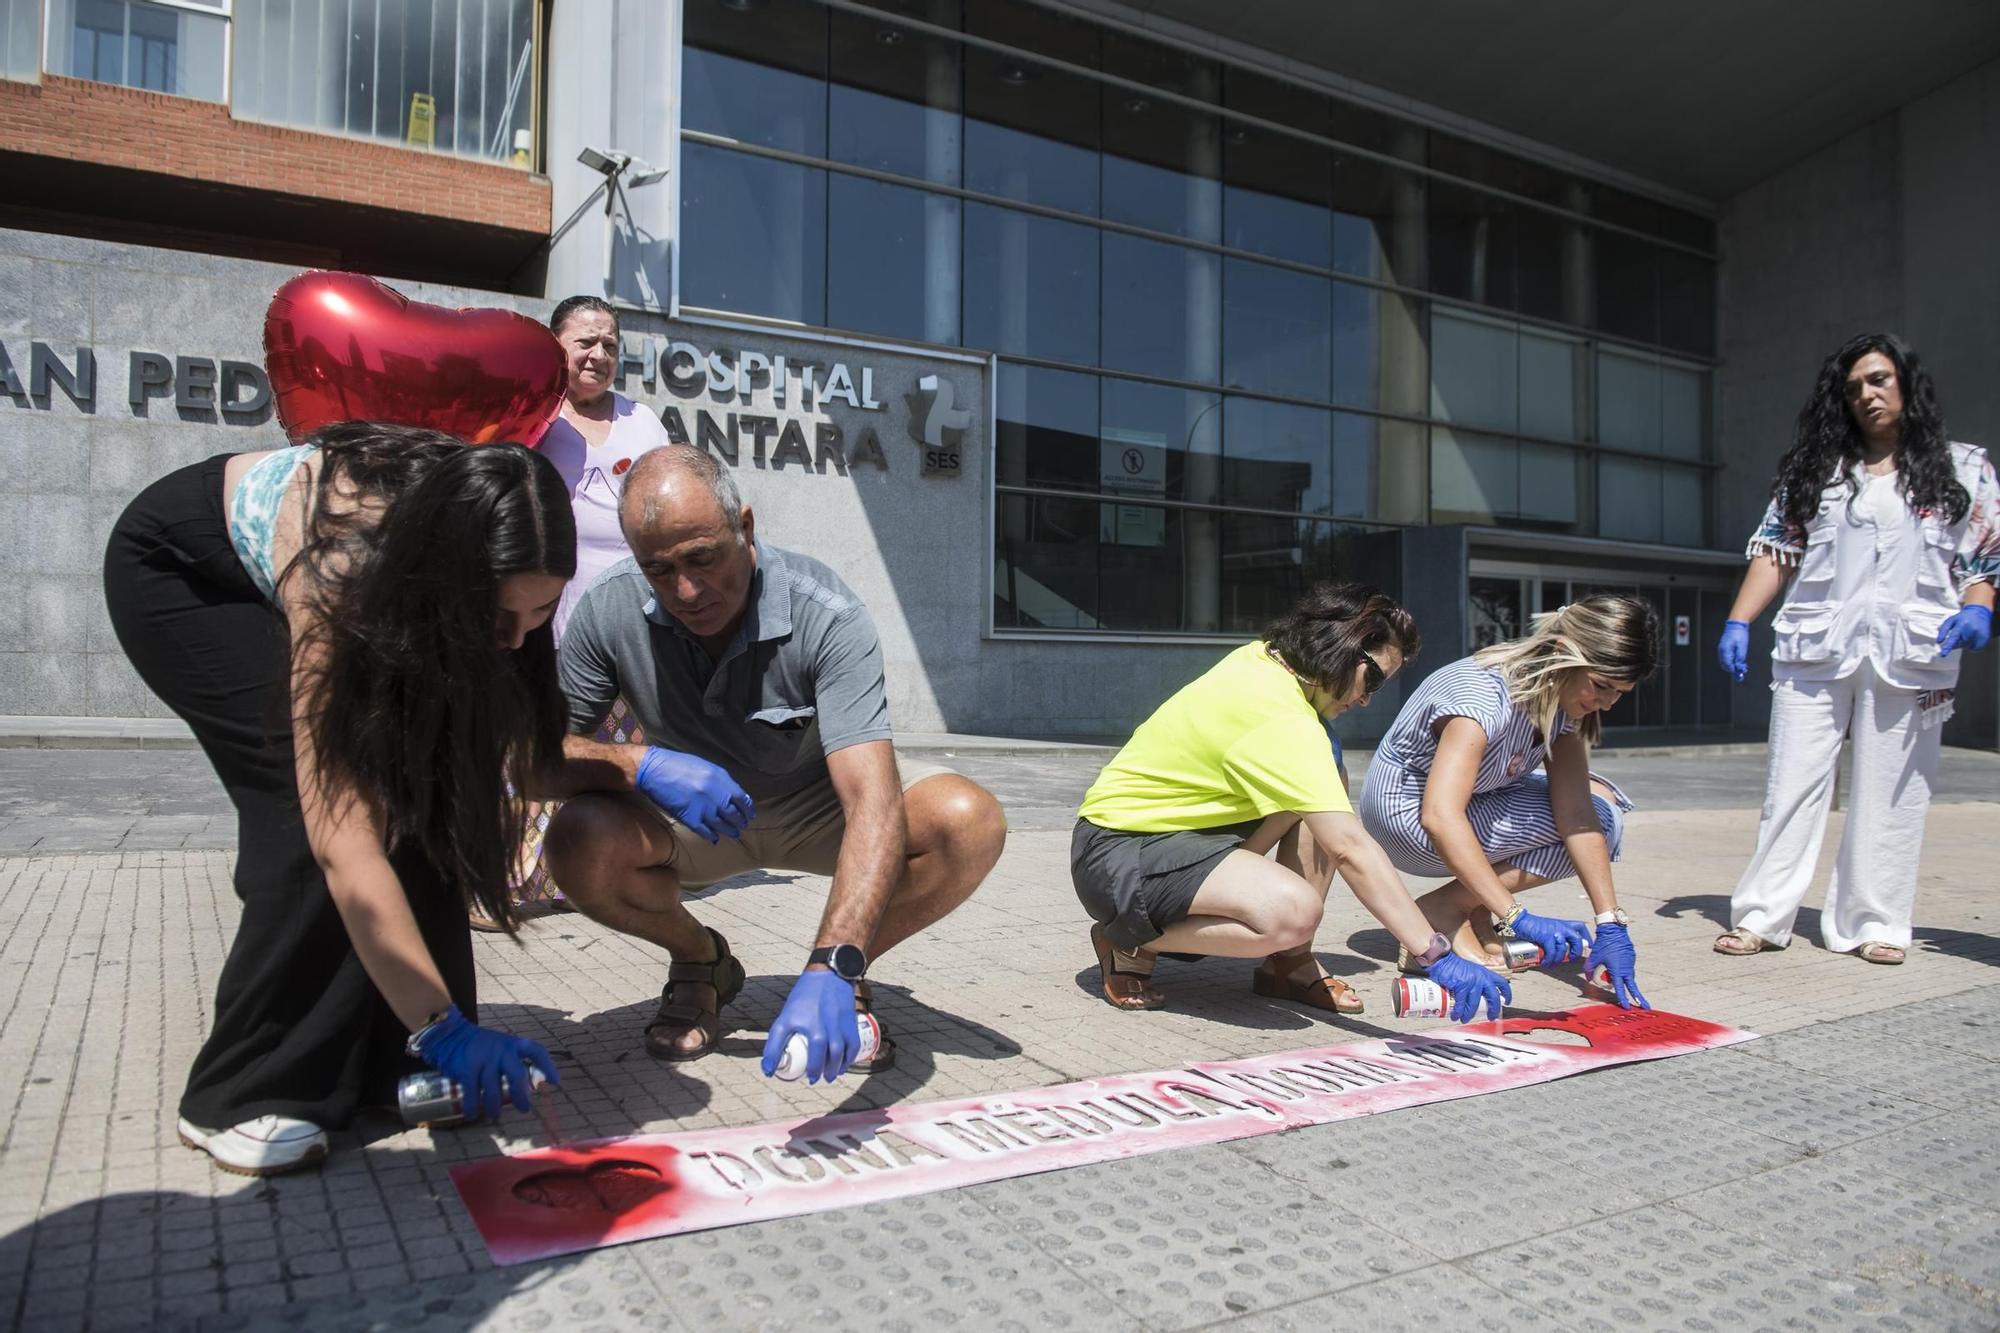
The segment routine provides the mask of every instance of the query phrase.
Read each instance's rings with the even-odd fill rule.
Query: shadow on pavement
[[[1944,928],[1919,926],[1913,930],[1913,945],[1925,952],[1934,952],[2000,967],[2000,937]]]

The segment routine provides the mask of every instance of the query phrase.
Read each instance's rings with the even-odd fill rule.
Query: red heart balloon
[[[559,342],[545,327],[516,312],[489,308],[451,309],[412,301],[372,278],[353,273],[313,271],[295,277],[276,290],[263,327],[266,363],[279,419],[288,436],[297,440],[330,423],[358,419],[434,428],[476,444],[506,440],[534,446],[559,411],[566,385],[566,366]]]

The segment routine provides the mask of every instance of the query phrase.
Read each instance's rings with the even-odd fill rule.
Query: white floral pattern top
[[[313,445],[302,445],[276,450],[252,465],[240,480],[229,506],[228,526],[231,543],[246,571],[266,597],[275,602],[276,572],[273,567],[273,540],[279,512],[294,472],[318,447]]]

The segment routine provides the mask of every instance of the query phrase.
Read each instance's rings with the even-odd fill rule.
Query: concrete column
[[[1183,555],[1183,628],[1190,630],[1219,630],[1222,624],[1221,515],[1203,511],[1182,511]],[[1195,236],[1212,240],[1221,238],[1222,174],[1220,118],[1199,118],[1191,121],[1187,160],[1189,168],[1187,183],[1191,229]],[[1222,378],[1221,349],[1220,259],[1215,259],[1215,282],[1202,281],[1206,268],[1197,262],[1187,270],[1186,335],[1192,365],[1213,365],[1218,379]],[[1220,450],[1196,452],[1200,428],[1210,428],[1219,442],[1225,405],[1192,424],[1182,447],[1187,451],[1184,476],[1189,497],[1204,500],[1220,499]],[[1209,87],[1197,93],[1219,98],[1219,87]],[[1210,72],[1209,80],[1219,84],[1219,74]]]
[[[934,343],[949,344],[958,342],[962,281],[960,204],[955,200],[932,194],[925,199],[925,262],[926,282],[925,339]],[[927,47],[926,96],[925,156],[927,180],[956,185],[962,181],[962,120],[955,114],[942,114],[936,108],[957,108],[959,92],[959,60],[956,51],[934,42]]]

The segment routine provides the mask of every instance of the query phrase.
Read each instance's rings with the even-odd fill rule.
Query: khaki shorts
[[[739,839],[723,838],[715,844],[684,826],[653,802],[635,793],[629,798],[668,828],[675,847],[668,864],[684,887],[702,887],[758,868],[792,870],[826,876],[833,875],[845,832],[845,814],[830,779],[785,796],[756,801],[756,815]],[[956,772],[948,767],[897,756],[897,765],[904,792],[927,778]]]

